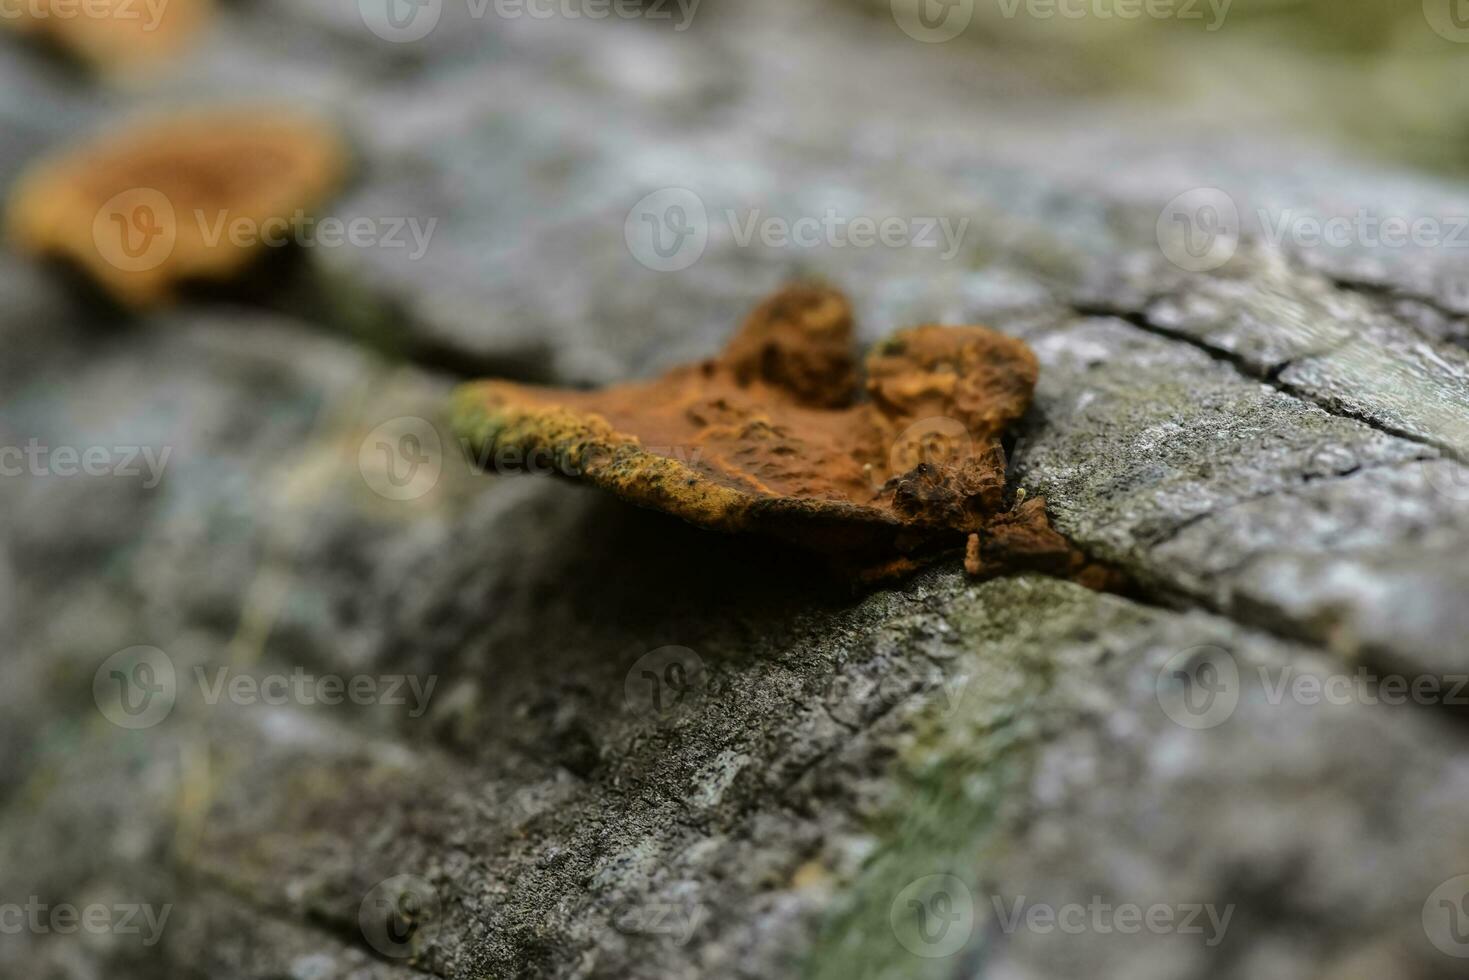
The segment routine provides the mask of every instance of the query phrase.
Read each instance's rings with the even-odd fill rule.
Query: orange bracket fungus
[[[791,286],[759,305],[719,357],[673,369],[660,378],[592,391],[561,390],[491,380],[464,385],[455,395],[455,429],[481,465],[500,472],[551,471],[586,481],[640,505],[664,511],[713,530],[772,534],[816,551],[861,579],[899,575],[946,554],[963,552],[967,570],[976,576],[1029,568],[1100,584],[1105,573],[1092,566],[1049,525],[1043,499],[1008,496],[1003,435],[1030,405],[1039,364],[1025,343],[982,327],[921,326],[898,332],[869,352],[862,381],[852,351],[852,315],[844,296],[820,286]]]
[[[8,4],[10,11],[0,22],[18,33],[44,39],[104,72],[124,72],[148,68],[180,52],[211,17],[212,0],[25,0]]]
[[[309,216],[341,186],[348,165],[345,146],[318,121],[282,112],[234,109],[186,114],[135,125],[33,165],[17,182],[8,205],[9,235],[18,248],[34,254],[65,259],[77,264],[121,303],[142,308],[168,301],[181,283],[198,280],[223,281],[237,276],[268,246],[292,242],[309,222]]]

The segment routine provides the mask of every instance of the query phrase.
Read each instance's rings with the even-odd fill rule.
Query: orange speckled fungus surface
[[[482,466],[498,471],[555,471],[714,530],[768,532],[817,551],[863,579],[877,579],[906,572],[947,553],[962,554],[972,575],[1031,569],[1078,577],[1097,585],[1105,577],[1050,527],[1042,498],[1014,502],[1006,493],[1006,459],[1001,437],[1031,404],[1038,363],[1025,343],[982,327],[921,326],[898,332],[869,352],[863,381],[852,352],[852,312],[841,294],[816,286],[792,286],[759,305],[719,357],[674,369],[658,379],[585,392],[488,381],[464,385],[455,395],[455,426]]]
[[[226,280],[240,274],[267,246],[291,241],[305,219],[341,185],[348,165],[344,144],[318,121],[287,113],[255,110],[199,112],[135,125],[33,165],[14,186],[8,206],[9,237],[22,251],[74,261],[118,300],[131,306],[149,306],[169,301],[177,284],[192,280]]]
[[[180,52],[208,21],[212,12],[212,0],[28,0],[10,4],[11,13],[0,21],[14,31],[47,40],[96,67],[108,72],[144,70]]]

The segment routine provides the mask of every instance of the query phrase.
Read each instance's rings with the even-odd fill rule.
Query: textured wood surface
[[[1465,187],[1246,124],[1078,93],[1061,65],[986,44],[921,45],[901,35],[885,9],[711,1],[689,32],[640,22],[446,20],[422,45],[380,43],[347,4],[227,6],[221,26],[169,70],[124,90],[93,84],[16,42],[0,48],[1,175],[127,108],[250,94],[314,107],[345,127],[357,146],[359,176],[332,214],[437,221],[427,250],[302,247],[244,291],[133,319],[86,300],[58,273],[0,255],[0,446],[168,447],[163,479],[22,474],[0,478],[0,615],[7,643],[0,706],[0,903],[171,905],[161,938],[21,929],[0,942],[0,974],[31,977],[987,977],[1446,977],[1462,975],[1442,899],[1469,870],[1469,748],[1457,680],[1469,674],[1469,418],[1463,264],[1442,248],[1267,248],[1259,216],[1288,210],[1453,219],[1469,202]],[[852,295],[867,340],[916,322],[983,322],[1028,340],[1042,361],[1040,395],[1015,444],[1013,477],[1080,547],[1129,571],[1137,592],[1110,597],[1038,577],[971,583],[954,563],[894,588],[854,595],[797,553],[703,532],[552,480],[475,475],[442,424],[451,385],[482,373],[569,384],[637,377],[713,350],[752,302],[793,277],[823,277]],[[751,216],[818,217],[967,221],[957,249],[741,246],[735,230]],[[1198,188],[1220,188],[1242,213],[1244,241],[1222,268],[1191,274],[1170,263],[1156,228],[1169,200]],[[710,219],[706,251],[684,271],[658,273],[638,263],[624,227],[640,199],[667,187],[692,191]],[[140,644],[164,651],[178,684],[166,719],[135,731],[110,721],[91,685],[110,655]],[[262,703],[208,693],[220,670],[232,677],[410,678],[426,696],[403,704]],[[1006,927],[1011,909],[1097,904],[1228,909],[1221,930]],[[432,486],[396,500],[376,449],[420,434]],[[370,899],[409,875],[423,912],[403,943],[384,942]],[[959,946],[924,943],[913,914],[943,890]],[[1420,686],[1399,705],[1368,696],[1390,675]]]

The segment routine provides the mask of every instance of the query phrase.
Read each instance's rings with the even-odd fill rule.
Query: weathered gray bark
[[[687,34],[630,24],[477,22],[435,32],[436,63],[373,38],[329,2],[240,10],[191,62],[127,98],[56,86],[49,67],[7,50],[3,173],[122,103],[228,90],[240,81],[314,103],[354,128],[363,175],[333,214],[439,219],[429,250],[303,249],[293,289],[264,290],[274,312],[201,302],[132,323],[67,299],[58,281],[11,257],[0,258],[0,444],[170,447],[166,478],[0,478],[0,618],[12,638],[0,687],[0,902],[173,904],[162,938],[21,933],[0,944],[0,973],[32,977],[788,976],[1449,977],[1463,967],[1429,940],[1430,894],[1469,867],[1469,735],[1453,705],[1316,704],[1278,692],[1279,682],[1365,671],[1441,678],[1469,673],[1469,402],[1462,275],[1438,250],[1285,255],[1248,241],[1222,270],[1184,274],[1163,259],[1154,226],[1165,201],[1194,186],[1224,187],[1242,210],[1336,206],[1432,217],[1463,213],[1464,188],[1121,107],[1080,105],[998,51],[907,42],[884,16],[766,2],[716,7]],[[1026,338],[1044,363],[1039,398],[1014,451],[1016,485],[1047,497],[1059,528],[1139,582],[1126,599],[1034,577],[975,584],[947,565],[894,588],[856,596],[769,542],[721,538],[560,483],[472,474],[440,422],[454,376],[491,368],[521,377],[603,382],[707,353],[762,293],[793,275],[822,275],[854,295],[866,339],[919,320],[986,322]],[[853,215],[970,219],[960,252],[947,262],[934,250],[740,247],[721,213],[820,217],[830,206]],[[427,708],[210,703],[198,681],[233,674],[406,675],[436,683]],[[660,275],[634,263],[622,238],[629,208],[661,186],[695,190],[712,219],[708,252],[688,270]],[[1011,908],[1093,902],[1229,907],[1224,936],[1005,928]],[[99,713],[90,684],[107,656],[138,643],[165,650],[178,675],[177,704],[161,725],[127,732]],[[438,484],[419,500],[390,501],[370,490],[358,452],[378,424],[408,415],[439,425]],[[377,884],[407,874],[427,884],[433,917],[407,947],[374,947],[358,913]],[[938,874],[973,899],[967,945],[929,958],[907,910]],[[1176,722],[1178,686],[1205,661],[1237,669],[1234,712],[1199,730]],[[693,650],[705,672],[675,711],[650,711],[635,664],[670,644]],[[1310,180],[1280,177],[1284,152]]]

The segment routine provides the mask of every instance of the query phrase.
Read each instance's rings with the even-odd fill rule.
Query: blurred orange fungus
[[[268,245],[289,243],[303,222],[341,186],[347,170],[347,151],[341,140],[318,120],[276,111],[232,110],[194,113],[135,125],[34,164],[13,188],[8,207],[9,234],[16,247],[36,255],[61,258],[76,263],[122,304],[142,307],[169,301],[179,283],[192,280],[226,281],[242,272]]]

